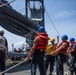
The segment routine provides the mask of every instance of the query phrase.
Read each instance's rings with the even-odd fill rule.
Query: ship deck
[[[24,61],[24,63],[6,72],[5,75],[30,75],[31,71],[30,67],[31,65],[30,64],[32,63],[28,62],[30,63],[25,63]],[[11,62],[6,64],[6,69],[7,69],[15,65],[21,61],[19,61],[17,62],[16,60],[15,62]],[[64,75],[69,75],[71,74],[67,72],[69,72],[66,64],[64,64]],[[56,75],[56,67],[54,65],[54,68],[53,75]],[[37,70],[36,75],[39,75],[39,71],[37,67]],[[49,70],[48,68],[47,75],[49,75]]]

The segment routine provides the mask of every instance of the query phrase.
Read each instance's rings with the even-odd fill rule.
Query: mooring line
[[[25,60],[11,67],[0,73],[0,75],[1,75],[6,72],[12,69],[25,62]]]

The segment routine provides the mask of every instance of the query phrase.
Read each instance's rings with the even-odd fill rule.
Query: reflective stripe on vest
[[[4,50],[5,48],[5,38],[1,36],[0,37],[0,50]]]

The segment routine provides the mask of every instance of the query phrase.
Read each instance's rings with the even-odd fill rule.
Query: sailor
[[[76,75],[76,43],[74,38],[72,38],[74,37],[70,38],[70,44],[71,44],[69,49],[68,52],[69,53],[71,53],[70,60],[69,65],[70,63],[69,67],[70,66],[71,75],[74,75],[75,72],[75,75]]]
[[[67,55],[67,51],[69,47],[69,42],[66,40],[68,40],[68,36],[67,35],[63,35],[62,37],[62,41],[57,47],[56,51],[55,51],[50,54],[56,54],[56,69],[57,75],[64,75],[64,71],[63,66],[64,61],[65,57],[64,59],[65,55]]]
[[[46,32],[44,27],[42,26],[39,27],[39,32],[35,38],[34,40],[33,47],[32,47],[28,56],[29,57],[26,57],[25,61],[29,61],[29,60],[32,55],[31,66],[31,75],[36,75],[36,71],[37,65],[38,65],[40,73],[40,75],[45,75],[44,66],[44,56],[46,47],[48,44],[48,39],[49,41],[48,34]]]
[[[49,66],[50,70],[49,69],[50,73],[49,75],[52,75],[53,70],[54,66],[55,59],[55,55],[48,55],[48,53],[50,53],[56,50],[56,47],[59,41],[59,36],[57,36],[57,43],[55,43],[55,38],[50,38],[50,44],[48,44],[46,48],[45,61],[45,71],[46,73],[49,65],[50,63],[50,68]]]
[[[5,57],[7,56],[8,58],[8,45],[7,40],[4,36],[4,30],[0,29],[0,61],[1,71],[4,71],[5,69]],[[1,74],[4,75],[4,74],[5,73]],[[6,54],[6,55],[5,56],[5,54]]]

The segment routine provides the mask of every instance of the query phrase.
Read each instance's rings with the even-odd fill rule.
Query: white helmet
[[[0,33],[4,34],[4,30],[2,29],[0,29]]]

